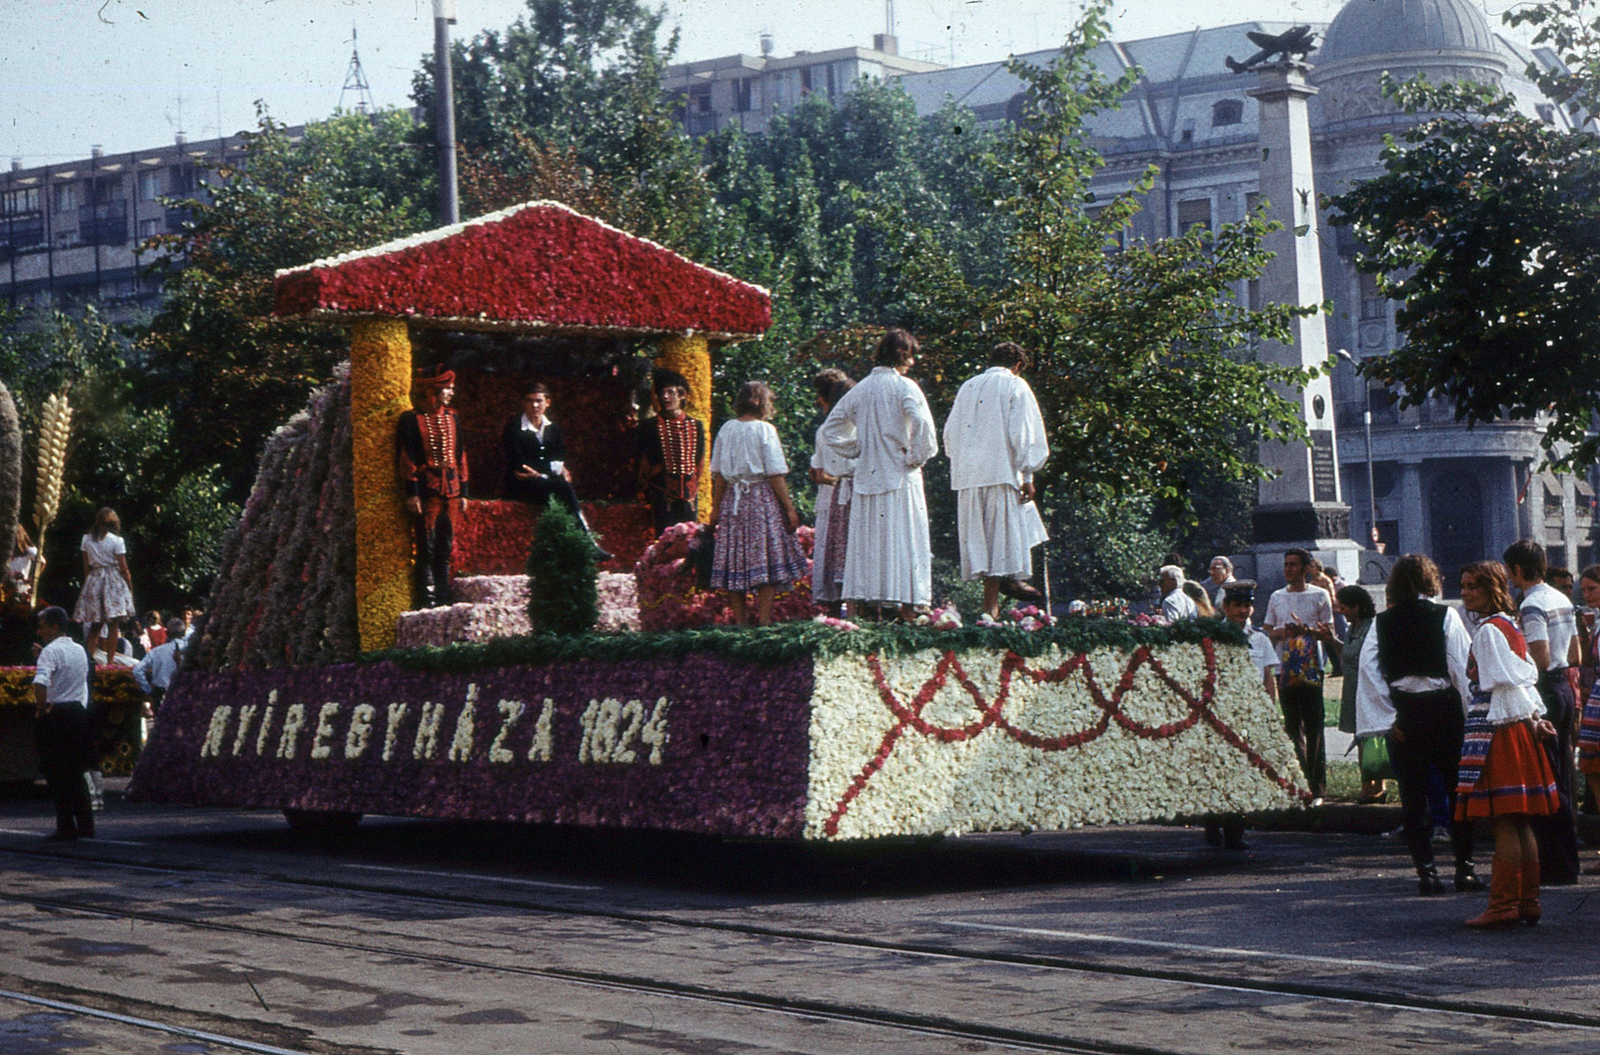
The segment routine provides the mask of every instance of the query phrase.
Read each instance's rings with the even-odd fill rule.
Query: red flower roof
[[[698,333],[725,341],[759,336],[771,326],[771,298],[767,290],[695,263],[651,241],[636,237],[554,202],[535,201],[369,249],[277,272],[275,314],[329,318],[383,316],[447,328],[601,334]]]

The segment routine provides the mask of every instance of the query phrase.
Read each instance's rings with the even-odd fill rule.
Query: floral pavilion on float
[[[712,353],[718,345],[757,338],[771,325],[769,293],[554,203],[534,202],[433,232],[279,273],[276,311],[348,326],[351,362],[268,442],[252,495],[226,546],[202,636],[167,696],[129,793],[148,801],[284,809],[293,820],[349,821],[363,813],[682,830],[701,833],[824,840],[1116,823],[1288,807],[1308,801],[1291,744],[1238,635],[1210,624],[1143,628],[1092,617],[1045,629],[846,628],[817,622],[803,582],[777,608],[794,622],[768,630],[726,630],[719,602],[695,589],[686,524],[653,540],[649,508],[636,501],[626,426],[646,402],[652,363],[690,379],[689,411],[710,425]],[[529,633],[524,565],[536,519],[523,505],[501,500],[498,434],[529,378],[547,382],[589,517],[618,559],[601,574],[602,622],[596,633],[566,638]],[[449,365],[474,489],[456,538],[456,606],[409,613],[412,543],[394,463],[396,421],[409,404],[414,368]]]

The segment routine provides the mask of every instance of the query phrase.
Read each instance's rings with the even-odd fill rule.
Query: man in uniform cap
[[[451,563],[453,548],[453,516],[460,512],[468,471],[466,456],[459,443],[456,413],[448,407],[453,395],[454,373],[442,367],[417,371],[414,377],[414,409],[401,413],[396,438],[397,469],[406,495],[406,507],[413,520],[415,547],[415,605],[424,608],[451,604]]]

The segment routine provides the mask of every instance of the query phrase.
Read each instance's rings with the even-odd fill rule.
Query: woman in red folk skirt
[[[1503,565],[1480,561],[1461,570],[1461,592],[1464,606],[1479,617],[1470,654],[1468,671],[1472,686],[1459,779],[1456,820],[1487,818],[1492,822],[1495,843],[1488,909],[1466,926],[1483,929],[1538,923],[1540,916],[1538,851],[1529,818],[1556,813],[1559,806],[1556,779],[1539,738],[1555,736],[1537,690],[1538,670],[1527,657],[1527,645],[1516,623]]]
[[[1583,774],[1592,795],[1600,802],[1600,628],[1597,624],[1597,614],[1600,610],[1600,563],[1583,569],[1579,582],[1582,604],[1578,615],[1581,647],[1580,684],[1580,699],[1585,701],[1581,715],[1578,743],[1579,771]],[[1600,862],[1584,868],[1584,874],[1600,874]]]

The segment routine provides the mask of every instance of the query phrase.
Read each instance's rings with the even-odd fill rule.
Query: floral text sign
[[[133,795],[154,801],[653,828],[776,836],[800,835],[807,773],[810,664],[758,670],[699,653],[682,659],[488,668],[465,675],[411,671],[386,663],[321,668],[182,675],[164,701],[154,738],[132,787]]]

